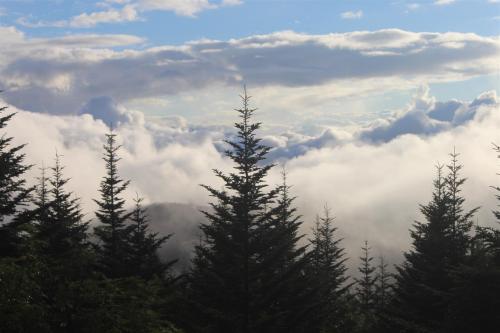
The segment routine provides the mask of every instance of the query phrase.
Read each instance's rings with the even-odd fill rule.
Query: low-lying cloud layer
[[[182,45],[141,48],[142,38],[126,35],[77,35],[46,39],[29,38],[14,28],[1,27],[0,32],[4,50],[0,55],[0,89],[5,90],[3,97],[12,105],[27,110],[57,114],[77,114],[90,100],[102,96],[107,96],[121,103],[135,99],[172,95],[220,86],[241,86],[243,81],[254,88],[271,87],[317,87],[339,83],[336,90],[342,91],[345,84],[362,87],[366,81],[375,80],[386,83],[369,85],[379,89],[397,89],[406,82],[433,82],[463,79],[496,73],[498,69],[497,59],[500,54],[500,43],[497,37],[485,37],[470,33],[418,33],[394,29],[313,35],[301,34],[289,31],[225,41],[199,40]],[[124,47],[135,47],[135,49],[120,49]]]
[[[298,196],[297,204],[305,222],[303,232],[309,231],[315,216],[327,202],[332,209],[350,256],[356,258],[363,240],[368,238],[377,254],[381,253],[396,261],[400,260],[400,250],[409,246],[408,230],[414,219],[420,218],[417,205],[430,199],[435,163],[448,161],[448,153],[456,147],[464,164],[464,176],[469,178],[463,193],[468,198],[468,207],[483,206],[477,220],[479,224],[492,224],[494,220],[491,211],[497,203],[489,186],[497,184],[498,161],[491,148],[491,142],[499,142],[500,115],[499,102],[494,92],[487,92],[468,102],[453,100],[438,103],[424,87],[414,98],[407,108],[388,120],[381,120],[369,128],[347,133],[335,128],[327,128],[315,137],[295,130],[280,134],[274,128],[261,133],[266,143],[275,147],[270,156],[274,162],[286,163],[294,194]],[[128,110],[108,97],[93,98],[81,109],[82,114],[69,116],[49,115],[19,110],[12,106],[11,111],[19,111],[6,130],[20,143],[30,143],[25,149],[30,163],[51,165],[56,149],[63,157],[67,175],[71,178],[70,187],[81,197],[88,219],[92,218],[94,206],[91,199],[98,197],[97,189],[105,168],[101,159],[104,136],[108,131],[107,123],[113,123],[117,136],[122,143],[120,172],[124,177],[133,181],[126,198],[132,199],[137,191],[149,203],[181,203],[176,207],[153,206],[155,229],[176,233],[178,238],[172,244],[191,244],[195,227],[201,218],[192,207],[204,206],[211,200],[199,184],[221,185],[210,169],[216,168],[228,171],[232,165],[221,153],[224,147],[221,140],[234,134],[231,127],[193,125],[181,118],[145,119],[142,113]],[[270,184],[279,184],[279,170],[274,170],[269,177]],[[176,216],[184,211],[190,211],[189,218],[179,220]],[[35,167],[28,176],[33,181],[39,172]],[[179,256],[186,262],[189,251],[182,250]]]

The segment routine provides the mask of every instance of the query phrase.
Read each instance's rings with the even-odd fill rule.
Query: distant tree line
[[[26,164],[22,146],[13,146],[12,138],[4,134],[0,139],[0,332],[226,332],[230,333],[291,332],[331,333],[338,332],[494,332],[500,328],[500,229],[474,226],[474,218],[479,208],[467,209],[462,189],[464,182],[457,152],[452,152],[448,166],[437,166],[431,201],[419,207],[425,220],[415,222],[410,231],[412,247],[404,253],[404,262],[392,271],[383,257],[373,258],[368,240],[362,245],[358,276],[354,278],[347,276],[347,256],[334,219],[328,207],[317,217],[310,236],[298,232],[303,220],[297,211],[285,170],[282,174],[282,184],[273,187],[266,183],[266,175],[275,166],[265,161],[270,148],[262,144],[257,134],[261,124],[251,121],[254,110],[249,105],[250,98],[245,91],[235,127],[238,135],[227,142],[229,148],[224,155],[233,162],[234,168],[230,174],[214,169],[215,175],[224,183],[222,188],[203,186],[214,199],[204,214],[207,222],[200,226],[201,236],[194,250],[191,268],[182,275],[174,274],[172,268],[176,261],[161,260],[157,252],[171,236],[154,233],[150,229],[147,213],[138,196],[131,211],[122,196],[130,183],[119,176],[119,146],[113,133],[108,134],[103,149],[103,160],[106,172],[100,184],[93,229],[82,213],[78,197],[66,189],[69,179],[65,174],[61,156],[56,155],[50,168],[41,167],[37,186],[29,187],[24,175],[32,166]],[[0,107],[0,129],[4,128],[14,115]],[[500,223],[500,208],[493,213]],[[493,187],[500,199],[500,187]],[[500,158],[500,147],[493,147]]]

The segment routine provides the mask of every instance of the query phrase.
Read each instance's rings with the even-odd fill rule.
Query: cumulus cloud
[[[98,120],[102,120],[108,127],[113,128],[120,125],[124,123],[129,123],[133,121],[131,113],[121,106],[119,105],[109,97],[105,96],[101,96],[92,99],[87,103],[85,104],[80,112],[82,114],[88,114],[92,115],[94,119]],[[142,116],[141,112],[136,114],[139,116]]]
[[[395,262],[400,259],[400,250],[408,246],[408,230],[414,219],[420,219],[417,205],[430,199],[435,163],[447,163],[449,152],[456,146],[465,165],[464,174],[469,179],[463,193],[468,198],[470,207],[480,205],[484,207],[478,217],[478,224],[487,225],[495,223],[491,211],[496,205],[494,194],[487,188],[499,182],[495,175],[498,170],[497,159],[491,148],[491,142],[499,142],[500,112],[496,95],[488,91],[471,102],[450,101],[440,102],[431,97],[423,88],[400,117],[417,109],[430,119],[450,124],[447,128],[430,135],[423,133],[394,136],[390,141],[376,145],[358,140],[356,133],[349,137],[334,128],[326,129],[316,136],[287,131],[281,134],[273,134],[274,130],[262,130],[264,142],[273,146],[272,159],[286,164],[299,210],[304,217],[303,233],[309,231],[315,216],[327,201],[332,209],[350,255],[354,259],[364,238],[373,244],[376,254],[382,253]],[[17,114],[6,129],[15,136],[16,143],[30,143],[25,149],[29,163],[50,165],[56,149],[63,157],[70,188],[83,198],[83,205],[89,219],[95,206],[91,199],[96,197],[100,179],[105,172],[101,158],[104,136],[109,130],[105,123],[111,119],[118,122],[115,131],[123,147],[120,153],[120,174],[126,179],[132,179],[132,184],[126,196],[130,203],[136,192],[145,197],[147,203],[154,204],[150,210],[156,230],[166,233],[175,232],[179,237],[172,244],[181,245],[181,252],[174,253],[187,262],[193,240],[196,236],[196,226],[202,219],[197,210],[211,200],[199,184],[207,184],[217,187],[222,185],[210,170],[215,167],[229,172],[231,164],[222,154],[220,145],[223,139],[232,135],[232,128],[225,126],[194,125],[178,117],[147,119],[107,98],[101,97],[82,107],[80,115],[62,116],[28,112],[11,107]],[[270,184],[280,184],[279,170],[274,170],[269,177]],[[28,175],[33,183],[38,171],[35,167]],[[180,204],[163,206],[164,202]]]
[[[349,11],[341,13],[341,18],[346,19],[359,19],[363,17],[363,11],[359,10],[360,11]]]
[[[25,109],[55,113],[75,113],[92,98],[104,95],[123,103],[128,100],[161,96],[170,96],[214,87],[239,86],[244,82],[257,89],[261,87],[319,87],[332,83],[336,91],[343,91],[346,85],[360,87],[372,79],[372,88],[397,89],[414,80],[446,81],[463,79],[496,72],[500,43],[497,38],[460,33],[417,33],[394,29],[320,35],[310,35],[291,32],[281,32],[225,41],[201,40],[178,46],[165,46],[143,49],[116,50],[104,47],[98,36],[72,36],[49,39],[29,39],[14,28],[1,28],[0,32],[5,50],[0,55],[0,88],[6,90],[5,97],[9,103]],[[103,36],[116,44],[137,43],[141,38],[129,36]]]
[[[377,143],[390,141],[399,136],[408,134],[423,135],[433,135],[456,126],[462,125],[475,117],[477,112],[483,107],[498,106],[499,101],[495,91],[485,92],[471,102],[462,102],[457,100],[453,100],[445,102],[436,102],[435,98],[429,96],[429,88],[425,86],[421,88],[408,108],[402,113],[397,115],[392,119],[386,119],[372,128],[361,132],[361,138],[364,140]]]

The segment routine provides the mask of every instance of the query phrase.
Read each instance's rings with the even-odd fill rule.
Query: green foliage
[[[416,222],[413,229],[410,233],[413,240],[413,249],[404,254],[406,260],[402,265],[397,267],[395,294],[394,304],[392,306],[396,322],[404,329],[417,332],[425,328],[431,330],[440,328],[445,320],[446,308],[444,301],[444,295],[451,288],[451,281],[447,268],[450,245],[450,232],[448,215],[448,199],[444,180],[442,174],[442,167],[437,166],[437,177],[434,183],[433,200],[426,205],[421,205],[421,211],[427,221],[426,223]]]
[[[245,91],[242,108],[237,110],[241,120],[235,124],[237,131],[236,139],[225,142],[231,147],[225,154],[234,164],[234,171],[228,174],[215,170],[216,175],[224,184],[221,190],[204,186],[215,200],[209,211],[203,212],[209,221],[201,227],[200,243],[196,246],[192,269],[186,279],[172,276],[170,269],[174,261],[162,262],[157,252],[172,235],[163,236],[150,231],[148,217],[139,197],[132,212],[128,212],[123,194],[129,184],[118,176],[118,147],[114,134],[108,134],[104,150],[106,174],[100,185],[100,197],[96,214],[99,224],[94,230],[97,243],[95,247],[89,245],[88,223],[84,221],[78,198],[67,190],[68,179],[64,175],[58,154],[48,178],[44,167],[33,196],[23,177],[30,167],[24,164],[23,146],[12,146],[12,138],[3,135],[0,140],[0,332],[149,332],[182,333],[176,326],[185,328],[187,332],[302,332],[323,333],[356,332],[494,332],[500,327],[500,234],[499,228],[473,227],[473,220],[478,208],[466,210],[462,188],[466,180],[460,176],[461,168],[456,151],[451,154],[451,163],[445,168],[438,166],[431,201],[419,207],[425,221],[415,223],[410,231],[413,246],[404,255],[404,263],[397,267],[394,284],[384,257],[375,265],[366,241],[364,247],[355,291],[347,281],[345,252],[329,209],[317,217],[308,246],[300,245],[302,218],[297,212],[284,171],[282,186],[268,189],[266,177],[273,165],[264,163],[270,148],[263,145],[256,134],[261,124],[250,121],[254,110],[249,108],[249,98]],[[13,117],[0,115],[0,130]],[[493,187],[500,202],[500,187]],[[500,222],[499,208],[492,212]],[[495,150],[500,158],[500,147],[495,146]]]
[[[57,275],[66,279],[73,279],[82,277],[88,269],[89,253],[89,246],[87,233],[88,223],[82,221],[83,217],[78,200],[71,192],[67,192],[65,188],[69,180],[63,176],[63,167],[60,162],[60,156],[56,154],[55,164],[52,168],[52,177],[47,180],[43,169],[35,200],[35,237],[37,254],[49,266],[52,275]],[[46,185],[48,181],[50,188]]]
[[[273,166],[263,162],[270,148],[262,145],[256,135],[261,123],[252,123],[250,119],[255,109],[249,109],[250,96],[242,95],[243,107],[237,110],[242,121],[235,124],[237,135],[235,141],[225,141],[232,148],[226,152],[226,156],[233,161],[235,171],[227,175],[215,169],[215,175],[224,182],[224,190],[218,190],[209,186],[204,186],[217,201],[211,205],[212,210],[204,212],[209,222],[201,226],[203,236],[199,245],[197,246],[190,279],[190,285],[197,315],[200,320],[196,330],[207,332],[287,332],[293,331],[285,319],[294,317],[293,309],[283,309],[282,304],[291,300],[286,294],[288,287],[297,282],[297,270],[289,263],[301,254],[295,250],[297,220],[291,216],[289,197],[282,197],[282,206],[274,206],[280,188],[266,191],[265,177]]]
[[[98,262],[102,271],[109,277],[115,278],[127,276],[128,272],[127,261],[127,242],[129,230],[126,224],[131,214],[126,212],[125,207],[125,200],[121,198],[121,194],[125,191],[130,182],[119,178],[117,166],[119,160],[117,153],[120,147],[116,145],[115,135],[111,133],[106,135],[107,140],[104,146],[104,155],[103,159],[106,164],[106,175],[101,182],[100,191],[101,196],[100,200],[94,200],[99,208],[95,215],[101,224],[94,228],[94,232],[99,241],[96,251],[98,256]]]
[[[325,205],[324,216],[316,216],[316,223],[312,231],[312,238],[309,240],[312,247],[310,254],[309,274],[312,279],[311,283],[314,291],[315,299],[316,311],[313,317],[311,331],[316,332],[335,332],[348,331],[352,323],[348,319],[346,310],[351,301],[347,292],[350,286],[346,283],[347,279],[346,273],[347,269],[345,265],[346,257],[344,248],[340,246],[342,239],[337,236],[337,227],[333,226],[334,218],[330,216],[330,210]]]
[[[26,185],[26,181],[23,177],[25,173],[32,167],[24,164],[25,156],[21,151],[25,145],[12,146],[12,141],[14,139],[3,134],[0,138],[0,257],[15,256],[20,256],[22,249],[23,241],[21,233],[26,224],[30,220],[20,213],[23,206],[25,206],[33,189]],[[5,107],[0,107],[0,129],[4,129],[15,114],[3,115],[7,108]]]
[[[18,258],[20,259],[4,258],[0,258],[0,332],[51,332],[48,319],[48,309],[44,300],[44,295],[43,291],[37,282],[41,264],[32,257]]]

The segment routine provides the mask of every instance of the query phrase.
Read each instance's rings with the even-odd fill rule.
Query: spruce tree
[[[50,198],[49,179],[47,176],[47,168],[43,166],[40,169],[41,173],[39,177],[37,177],[38,183],[34,189],[35,195],[33,196],[34,212],[34,220],[36,224],[49,223],[50,215]],[[35,236],[36,239],[36,233]]]
[[[51,168],[52,177],[47,179],[43,170],[37,190],[35,215],[37,219],[36,229],[37,253],[47,264],[52,274],[65,279],[74,279],[81,278],[88,266],[86,265],[89,257],[89,245],[87,237],[88,222],[84,222],[78,198],[74,197],[73,193],[65,190],[69,179],[64,177],[63,172],[64,168],[60,161],[60,155],[56,154],[55,165]],[[50,189],[46,187],[49,182]]]
[[[163,278],[167,277],[168,270],[175,262],[175,260],[165,263],[161,261],[158,255],[158,251],[161,247],[171,236],[171,234],[166,236],[160,237],[157,233],[149,232],[149,221],[145,210],[142,205],[142,199],[138,197],[135,200],[135,207],[132,213],[131,218],[130,232],[128,242],[128,248],[130,252],[128,255],[130,261],[129,265],[130,269],[129,275],[136,276],[148,280],[156,276]]]
[[[449,224],[451,228],[451,251],[448,265],[453,267],[465,263],[467,255],[470,253],[472,237],[471,233],[474,222],[473,218],[479,207],[466,211],[464,209],[465,198],[461,195],[462,187],[466,180],[459,175],[463,167],[458,161],[459,154],[455,150],[450,154],[451,160],[449,165],[447,165],[448,173],[445,181],[446,185],[446,190],[449,201],[448,214]]]
[[[370,254],[370,248],[366,239],[364,245],[362,248],[362,255],[359,259],[361,260],[361,264],[358,268],[361,277],[355,279],[357,284],[356,289],[356,298],[359,308],[358,327],[358,331],[363,332],[369,332],[374,329],[376,322],[376,287],[377,277],[375,274],[376,267],[372,265],[373,258]]]
[[[21,152],[25,145],[12,145],[13,138],[3,134],[0,138],[0,257],[14,257],[20,255],[22,238],[21,233],[23,226],[29,223],[30,219],[21,208],[26,205],[33,188],[27,186],[24,174],[29,170],[31,166],[25,164],[25,155]],[[0,107],[0,129],[4,128],[14,115],[13,113],[4,115],[8,107]]]
[[[481,245],[486,253],[484,254],[498,267],[500,267],[500,229],[493,227],[484,227],[478,226],[476,232],[477,230],[477,235],[476,239]],[[500,204],[493,210],[493,214],[497,220],[497,223],[500,223]],[[500,200],[500,186],[491,186],[496,192],[495,196],[499,202]],[[500,160],[500,146],[494,144],[493,148],[498,155],[497,156]]]
[[[404,254],[405,262],[400,266],[396,267],[397,271],[394,302],[391,307],[395,326],[399,330],[406,330],[410,332],[418,332],[424,330],[440,330],[445,319],[446,309],[443,294],[449,290],[451,282],[447,269],[449,248],[450,248],[450,232],[448,214],[449,199],[446,190],[446,184],[442,174],[443,166],[437,166],[437,177],[434,181],[434,190],[431,201],[426,205],[421,205],[420,209],[427,222],[415,222],[414,229],[409,232],[412,238],[412,249]]]
[[[497,331],[500,326],[500,312],[498,311],[500,295],[500,251],[500,232],[498,228],[476,226],[476,234],[470,239],[471,247],[465,263],[461,263],[458,267],[452,270],[453,286],[449,298],[449,313],[446,327],[449,332],[470,332],[475,331],[480,327],[482,331],[489,332]],[[494,146],[495,150],[500,154],[500,147]],[[494,211],[495,217],[500,218],[498,212]],[[498,186],[493,188],[499,190]]]
[[[391,275],[388,271],[388,266],[383,256],[380,256],[376,271],[375,294],[375,317],[372,332],[388,332],[390,327],[390,318],[389,307],[393,296],[392,287],[393,289]]]
[[[376,267],[374,267],[372,263],[373,259],[370,255],[370,248],[366,239],[363,248],[362,246],[362,251],[363,255],[359,258],[361,261],[361,265],[357,268],[360,274],[360,278],[355,279],[357,286],[356,288],[357,292],[357,298],[363,313],[373,312],[374,307],[375,303],[375,290],[377,279],[375,274]]]
[[[273,242],[276,211],[274,204],[279,189],[266,190],[265,176],[273,166],[264,162],[270,148],[261,144],[255,133],[262,124],[252,122],[251,117],[255,110],[249,107],[250,98],[246,93],[242,97],[243,107],[237,110],[241,120],[235,124],[237,131],[236,139],[226,141],[230,148],[225,154],[234,164],[234,172],[227,174],[215,169],[216,176],[223,181],[225,187],[221,190],[208,186],[204,186],[216,200],[211,205],[211,211],[204,212],[209,222],[201,226],[202,242],[197,246],[190,280],[192,299],[196,300],[196,318],[198,330],[206,332],[271,332],[294,331],[282,325],[282,313],[277,313],[278,305],[282,301],[280,290],[276,290],[276,281],[270,277],[287,258],[290,252],[279,250]],[[281,283],[286,285],[288,276],[283,276]]]
[[[282,175],[282,182],[277,196],[275,214],[266,234],[268,238],[267,242],[272,245],[268,249],[269,264],[270,268],[267,272],[266,280],[270,281],[268,288],[273,291],[276,299],[273,305],[273,312],[282,314],[274,321],[282,321],[279,325],[289,331],[298,331],[302,329],[306,331],[311,328],[307,325],[307,317],[313,309],[313,300],[309,286],[309,281],[306,275],[306,267],[309,257],[306,253],[306,245],[298,246],[298,242],[304,237],[299,234],[299,228],[302,224],[301,216],[297,214],[297,209],[294,205],[295,197],[290,195],[291,186],[287,182],[287,174],[283,166]]]
[[[91,276],[91,254],[87,235],[88,223],[83,221],[83,216],[78,199],[73,193],[66,190],[69,179],[64,177],[63,172],[64,168],[60,161],[60,155],[56,154],[55,165],[51,168],[52,174],[50,178],[45,177],[45,169],[43,169],[36,192],[35,203],[35,230],[34,234],[35,246],[35,253],[40,265],[40,270],[36,280],[44,294],[44,303],[48,311],[46,320],[53,332],[76,331],[75,321],[82,310],[75,301],[76,296],[80,297],[75,286]]]
[[[330,210],[325,205],[323,217],[317,216],[315,225],[312,231],[312,238],[309,240],[311,245],[310,260],[310,269],[309,273],[312,278],[312,285],[314,289],[317,309],[314,318],[311,322],[311,332],[348,331],[350,324],[347,317],[347,303],[350,301],[347,293],[350,285],[346,283],[347,279],[346,273],[347,269],[345,265],[346,259],[345,251],[341,244],[342,239],[337,237],[337,227],[333,226],[334,218],[330,216]]]
[[[383,256],[379,256],[379,262],[376,269],[375,296],[377,312],[383,312],[386,308],[389,303],[391,296],[391,276],[388,271],[388,266]]]
[[[106,175],[101,182],[99,191],[101,196],[100,200],[94,200],[98,206],[98,210],[95,214],[101,224],[94,228],[94,232],[97,237],[98,241],[96,248],[98,263],[102,271],[106,276],[114,278],[126,276],[129,269],[127,264],[128,258],[127,240],[128,240],[130,228],[127,227],[127,221],[131,215],[124,207],[126,202],[121,196],[129,184],[129,181],[125,181],[120,178],[118,174],[118,163],[120,159],[117,155],[120,146],[116,144],[116,135],[112,133],[106,135],[106,143],[103,147],[105,152],[103,158],[106,168]]]

